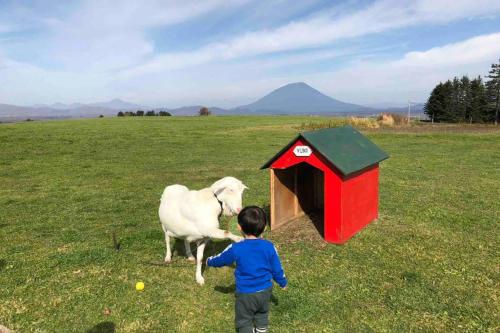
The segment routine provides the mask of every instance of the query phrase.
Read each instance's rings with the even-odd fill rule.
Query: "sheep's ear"
[[[214,191],[214,195],[217,196],[219,196],[225,189],[225,187],[221,187],[223,188],[220,188]]]
[[[214,194],[218,195],[218,194],[222,193],[227,186],[225,179],[220,179],[211,185],[210,188]]]
[[[243,189],[248,189],[246,190],[250,189],[245,185],[243,183]]]

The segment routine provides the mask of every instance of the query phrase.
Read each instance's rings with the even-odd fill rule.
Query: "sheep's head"
[[[222,202],[223,210],[223,214],[227,216],[231,216],[236,215],[241,211],[242,207],[242,198],[244,190],[248,188],[239,180],[233,177],[225,177],[213,183],[210,187],[212,191],[218,199],[218,200]]]

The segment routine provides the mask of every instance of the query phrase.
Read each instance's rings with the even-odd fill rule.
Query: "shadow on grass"
[[[216,255],[220,253],[225,249],[232,243],[230,240],[214,241],[211,240],[207,245],[204,252],[204,257],[207,258],[211,256]]]
[[[195,267],[197,263],[187,260],[185,250],[184,241],[176,239],[175,243],[172,250],[172,262],[166,263],[163,261],[143,261],[142,263],[146,265],[165,267],[186,267],[191,266]],[[225,240],[221,241],[210,241],[205,248],[204,255],[202,270],[203,272],[205,269],[205,260],[209,257],[220,253],[232,242],[229,240]],[[197,248],[196,241],[191,244],[191,251],[195,257]]]
[[[202,274],[205,272],[206,268],[206,258],[216,255],[220,253],[226,249],[231,243],[231,241],[226,239],[227,240],[217,241],[213,242],[215,241],[210,240],[205,249],[204,254],[204,258],[202,266]]]
[[[211,256],[218,254],[224,250],[232,242],[228,239],[219,241],[210,240],[205,248],[204,253],[204,257],[205,259]],[[171,254],[181,257],[186,257],[186,254],[184,242],[185,241],[176,239],[175,244],[173,247],[173,253]],[[197,246],[196,242],[192,242],[190,247],[192,252],[194,256],[196,256]]]
[[[98,324],[86,331],[86,333],[114,333],[115,331],[115,324],[112,322],[102,322]]]
[[[235,292],[235,285],[234,283],[228,286],[216,286],[214,287],[214,291],[219,292],[225,294],[234,294]],[[279,304],[279,300],[272,294],[271,295],[270,300],[274,305],[278,305]]]
[[[1,259],[0,260],[0,271],[2,271],[5,267],[7,262],[5,261],[7,260]]]
[[[233,284],[229,286],[215,286],[213,290],[224,294],[230,294],[235,292],[235,284]]]

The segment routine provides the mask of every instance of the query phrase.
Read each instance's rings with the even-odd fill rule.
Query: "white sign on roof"
[[[312,153],[312,151],[310,147],[308,146],[296,146],[293,151],[295,155],[295,156],[302,157],[306,157],[311,155]]]

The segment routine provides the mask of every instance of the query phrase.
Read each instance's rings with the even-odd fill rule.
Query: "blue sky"
[[[119,98],[144,105],[173,107],[198,104],[228,107],[247,103],[286,83],[303,81],[331,96],[344,101],[368,105],[425,101],[430,91],[437,82],[459,75],[485,75],[491,63],[500,59],[500,0],[450,1],[431,0],[331,1],[253,1],[249,0],[163,1],[10,1],[0,0],[0,103],[19,104],[93,102]]]

